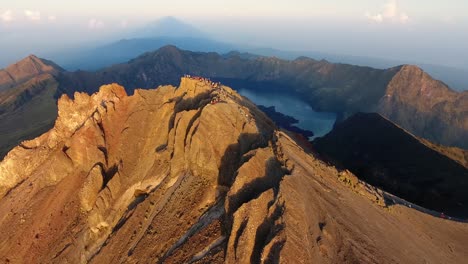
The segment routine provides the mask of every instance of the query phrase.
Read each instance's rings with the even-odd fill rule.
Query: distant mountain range
[[[468,128],[468,92],[457,92],[452,90],[443,83],[435,80],[416,66],[400,66],[384,70],[341,64],[334,64],[323,60],[319,61],[304,57],[291,61],[270,57],[247,56],[236,53],[222,56],[216,53],[206,53],[185,51],[172,46],[167,46],[155,52],[145,54],[126,63],[117,65],[94,72],[81,71],[61,74],[60,87],[61,91],[71,94],[76,89],[88,92],[95,92],[101,84],[116,82],[125,85],[130,93],[135,88],[154,88],[166,81],[174,85],[183,74],[188,74],[206,76],[226,83],[233,87],[263,90],[275,90],[294,94],[303,98],[316,110],[337,113],[343,119],[357,112],[378,112],[416,135],[441,144],[468,148],[468,139],[466,135]]]
[[[56,85],[46,90],[54,94],[57,99],[63,92],[72,96],[77,90],[91,93],[96,92],[101,85],[115,82],[125,86],[130,95],[135,88],[154,88],[164,84],[176,84],[182,75],[187,74],[205,76],[227,84],[233,87],[267,91],[275,90],[299,96],[308,102],[315,110],[336,113],[340,116],[339,121],[358,112],[378,112],[400,126],[418,136],[443,145],[468,148],[468,140],[466,136],[468,129],[468,92],[455,92],[442,83],[433,79],[416,66],[401,66],[383,70],[344,64],[334,64],[323,60],[319,61],[304,57],[292,61],[233,52],[225,55],[220,55],[214,52],[206,53],[181,50],[173,46],[166,46],[154,52],[144,54],[123,64],[119,64],[93,72],[84,71],[68,72],[56,67],[48,79]],[[18,103],[15,110],[5,104],[1,104],[4,114],[16,118],[18,109],[27,109],[27,103]],[[41,104],[46,105],[48,109],[54,109],[54,102],[49,95],[49,100],[40,100]],[[42,124],[50,124],[56,115],[51,113],[47,116],[43,116]],[[18,64],[30,65],[31,57]],[[18,111],[18,113],[33,113],[33,109]],[[42,75],[31,69],[31,77]],[[15,134],[16,141],[11,141],[13,144],[24,137]],[[25,70],[33,67],[24,66]],[[27,98],[26,102],[33,101]],[[29,136],[38,135],[33,133]]]
[[[174,45],[186,50],[225,53],[236,49],[235,45],[228,44],[213,40],[208,34],[178,19],[169,16],[159,19],[140,27],[124,29],[120,32],[116,33],[114,37],[116,41],[110,40],[108,44],[78,49],[72,49],[65,52],[47,54],[48,56],[68,70],[97,70],[110,65],[126,62],[144,53],[156,50],[167,45]]]
[[[69,54],[65,57],[57,57],[58,61],[63,63],[65,69],[74,70],[98,70],[114,64],[124,63],[144,53],[156,50],[169,44],[174,45],[183,49],[196,51],[211,52],[226,53],[236,49],[236,46],[198,37],[175,37],[163,36],[165,37],[143,38],[123,39],[113,43],[97,48]]]
[[[210,35],[196,28],[173,17],[167,17],[155,21],[143,27],[126,31],[117,36],[121,39],[102,46],[82,50],[70,51],[65,54],[51,54],[50,58],[57,62],[68,70],[97,70],[113,64],[124,63],[146,52],[151,52],[167,45],[173,45],[185,50],[200,52],[215,52],[223,54],[232,51],[244,52],[261,56],[274,56],[282,59],[293,60],[302,56],[306,56],[317,59],[324,59],[336,63],[343,63],[384,69],[408,63],[407,61],[392,60],[368,57],[326,53],[314,51],[287,51],[270,48],[257,47],[241,44],[227,43],[213,39]],[[441,80],[456,90],[468,90],[468,70],[458,69],[444,66],[427,64],[417,64],[436,79]]]

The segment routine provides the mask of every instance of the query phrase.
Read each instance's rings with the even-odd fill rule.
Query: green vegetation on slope
[[[58,84],[54,78],[51,77],[37,82],[29,82],[22,85],[23,91],[31,91],[21,94],[34,94],[34,96],[28,96],[19,97],[14,101],[10,101],[8,105],[5,109],[9,110],[0,115],[0,160],[10,150],[24,140],[33,138],[47,131],[52,127],[57,116],[57,110],[56,101],[54,97]],[[26,89],[25,86],[30,86],[31,90]]]

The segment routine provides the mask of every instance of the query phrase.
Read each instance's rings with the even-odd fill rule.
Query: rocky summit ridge
[[[136,90],[132,96],[127,95],[124,88],[116,84],[104,85],[96,94],[75,93],[72,99],[65,95],[58,100],[58,117],[53,128],[36,139],[25,141],[8,153],[0,167],[0,261],[14,263],[292,263],[416,263],[421,262],[456,263],[468,257],[468,225],[437,218],[397,205],[387,207],[380,191],[360,181],[348,171],[340,171],[320,160],[294,139],[294,135],[280,130],[251,102],[227,87],[202,78],[183,77],[179,87],[161,86],[154,90]]]

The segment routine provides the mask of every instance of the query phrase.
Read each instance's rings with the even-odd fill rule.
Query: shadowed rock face
[[[323,156],[350,170],[363,180],[407,200],[433,210],[464,218],[468,218],[468,195],[465,191],[468,187],[468,171],[467,166],[468,152],[458,149],[441,147],[419,139],[378,114],[369,114],[359,113],[339,124],[327,135],[314,141],[314,147]]]
[[[2,262],[21,263],[136,263],[224,263],[415,263],[427,261],[437,263],[457,263],[468,257],[468,226],[436,218],[399,206],[385,207],[380,191],[366,185],[348,172],[340,172],[309,154],[284,132],[278,131],[271,121],[250,102],[224,86],[216,90],[204,82],[183,78],[179,88],[164,85],[156,90],[136,90],[134,95],[128,97],[123,87],[115,84],[102,86],[97,94],[75,93],[73,101],[64,95],[58,102],[58,116],[54,128],[36,139],[24,142],[12,150],[0,164],[0,257]],[[211,97],[220,97],[224,103],[210,104]]]

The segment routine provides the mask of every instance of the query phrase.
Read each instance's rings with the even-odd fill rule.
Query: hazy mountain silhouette
[[[146,25],[142,27],[132,31],[128,33],[126,38],[144,38],[167,37],[171,37],[196,38],[200,39],[209,38],[209,35],[205,33],[199,29],[172,16],[168,16],[157,20]]]
[[[125,39],[103,46],[93,49],[84,51],[74,55],[73,58],[59,59],[59,61],[64,61],[64,68],[71,70],[76,70],[80,69],[85,70],[96,70],[115,64],[126,62],[144,53],[156,50],[167,45],[175,45],[184,49],[194,51],[226,53],[235,49],[234,45],[218,42],[213,40],[193,37],[156,37],[154,38],[145,38]]]
[[[382,69],[390,68],[395,66],[414,62],[384,59],[360,56],[355,56],[340,54],[333,54],[311,50],[307,51],[292,51],[282,50],[266,47],[260,47],[238,44],[227,43],[213,39],[201,30],[174,17],[166,17],[148,24],[140,28],[125,31],[120,35],[120,39],[105,45],[94,48],[77,51],[71,51],[66,54],[50,56],[67,70],[95,70],[118,63],[123,63],[143,53],[153,51],[167,45],[173,45],[186,50],[195,51],[225,53],[233,50],[266,56],[273,56],[284,59],[293,60],[302,56],[306,56],[317,59],[324,59],[336,63],[345,63],[362,66],[367,66]],[[436,79],[440,79],[456,90],[468,90],[468,70],[459,69],[437,65],[423,64],[417,64]]]

